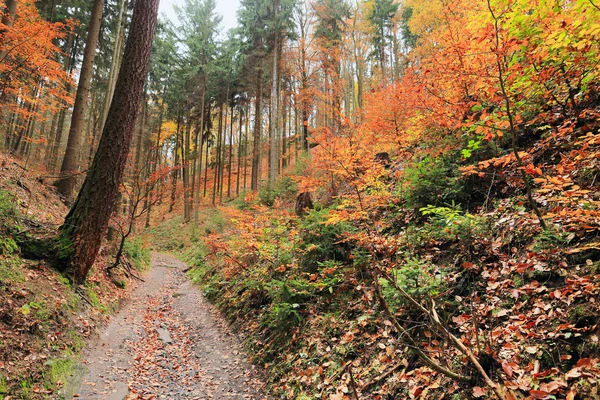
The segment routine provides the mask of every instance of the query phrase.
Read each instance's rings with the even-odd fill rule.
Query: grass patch
[[[146,247],[140,238],[135,238],[131,240],[126,240],[124,247],[124,251],[127,257],[132,263],[136,270],[141,272],[147,270],[151,263],[151,257],[149,248]]]
[[[20,262],[18,258],[13,256],[4,257],[0,255],[0,281],[5,282],[17,283],[21,283],[25,281],[25,277],[20,266]]]
[[[53,389],[65,383],[75,372],[75,364],[72,358],[69,355],[68,357],[51,360],[46,363],[47,369],[43,372],[44,384],[44,388],[49,389]]]
[[[97,309],[103,312],[107,312],[107,307],[103,304],[101,302],[97,294],[90,288],[88,288],[87,293],[87,295],[92,306]]]
[[[0,375],[0,400],[4,400],[5,395],[9,394],[8,393],[8,391],[5,379],[3,375],[1,373]]]

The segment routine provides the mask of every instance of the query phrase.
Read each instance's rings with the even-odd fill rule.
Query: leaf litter
[[[198,289],[189,283],[183,271],[186,266],[174,258],[155,254],[153,271],[148,275],[147,281],[133,297],[131,301],[107,328],[105,333],[95,348],[89,351],[87,361],[90,371],[84,381],[78,396],[88,399],[250,399],[260,399],[269,398],[262,393],[264,385],[257,368],[244,359],[241,347],[218,312],[204,300]]]

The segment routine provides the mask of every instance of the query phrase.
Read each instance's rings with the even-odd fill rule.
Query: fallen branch
[[[361,386],[361,392],[380,382],[384,380],[389,376],[404,366],[404,362],[402,361],[400,362],[399,362],[387,371],[381,374],[370,381]]]
[[[346,368],[353,362],[351,361],[347,361],[342,367],[337,370],[330,376],[326,379],[330,382],[339,374],[346,370]],[[327,386],[324,386],[320,393],[320,398],[323,398],[323,392],[325,391],[326,387]]]
[[[432,320],[436,326],[450,341],[452,345],[462,353],[467,356],[481,375],[486,383],[501,400],[505,399],[506,397],[503,393],[500,385],[493,381],[487,374],[473,353],[454,335],[448,329],[440,320],[435,307],[435,302],[432,298],[432,308],[429,310],[416,300],[400,286],[397,283],[393,277],[389,277],[389,275],[384,273],[388,279],[387,279],[394,287],[398,291],[410,302],[418,308]],[[379,293],[383,302],[386,302],[382,295]]]
[[[440,322],[438,314],[435,308],[435,301],[432,300],[432,308],[431,312],[432,320],[444,331],[447,336],[461,352],[467,356],[482,376],[488,386],[492,389],[499,399],[505,399],[506,397],[499,385],[490,378],[477,359],[470,349],[469,349]]]
[[[467,382],[471,382],[471,377],[457,373],[446,368],[445,368],[437,363],[426,354],[412,338],[407,330],[401,326],[389,308],[381,292],[377,281],[375,281],[375,291],[381,306],[384,310],[390,319],[397,332],[404,336],[411,346],[410,348],[413,353],[417,356],[428,366],[432,369],[450,378],[458,381]]]

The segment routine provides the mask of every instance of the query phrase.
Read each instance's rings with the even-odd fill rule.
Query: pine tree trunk
[[[278,45],[276,39],[273,51],[273,70],[272,75],[271,98],[270,118],[269,129],[270,138],[269,165],[269,180],[270,188],[272,189],[275,183],[279,167],[278,135],[277,126],[277,117],[278,107],[277,103],[278,95]]]
[[[209,161],[210,151],[210,147],[208,141],[209,136],[210,138],[210,133],[211,129],[209,128],[207,132],[207,138],[205,154],[205,161],[204,178],[203,193],[203,197],[207,197],[208,172],[210,160]],[[207,115],[210,120],[211,117],[211,108],[209,103],[207,114]]]
[[[60,172],[61,178],[56,185],[59,193],[64,199],[71,200],[77,181],[76,173],[79,166],[79,152],[81,145],[81,141],[83,130],[84,119],[87,111],[91,79],[93,74],[93,69],[102,18],[104,4],[104,0],[94,0],[90,23],[88,27],[88,32],[79,82],[75,101],[69,133],[66,150]]]
[[[227,118],[228,108],[226,103],[225,105],[225,118],[223,122],[223,131],[221,135],[221,144],[220,146],[221,150],[219,166],[219,199],[221,205],[223,203],[224,175],[225,162],[227,146],[226,144],[227,126]]]
[[[248,148],[249,136],[250,114],[250,104],[246,108],[246,121],[245,125],[244,144],[244,178],[243,189],[246,190],[247,186],[247,180],[248,158]]]
[[[287,145],[287,97],[286,95],[287,91],[285,87],[284,88],[282,96],[283,97],[282,106],[282,123],[281,146],[281,156],[282,160],[281,164],[284,172],[288,165],[287,158],[287,150],[288,152]]]
[[[228,181],[227,194],[227,198],[231,198],[231,180],[233,160],[233,136],[234,114],[234,108],[232,104],[231,109],[230,123],[229,142],[229,146],[228,169]]]
[[[206,86],[204,83],[203,87],[201,105],[201,116],[199,136],[199,149],[198,153],[197,174],[197,182],[196,184],[197,188],[195,192],[195,198],[194,217],[197,226],[198,220],[198,215],[200,203],[200,195],[202,175],[203,153],[203,147],[205,142],[204,137],[205,104]]]
[[[103,106],[100,127],[100,131],[104,131],[103,130],[114,93],[116,81],[118,75],[124,38],[123,21],[124,10],[125,4],[125,0],[120,0],[119,10],[119,14],[117,22],[117,30],[115,34],[115,42],[112,50],[111,63],[109,77],[107,84],[107,91],[105,95],[104,105]]]
[[[216,196],[218,192],[219,186],[218,188],[220,173],[221,143],[223,123],[223,105],[221,104],[219,111],[219,119],[218,132],[216,153],[215,162],[215,170],[213,188],[212,201],[212,205],[215,206],[216,204]]]
[[[154,156],[150,171],[147,175],[150,176],[158,170],[160,154],[159,152],[162,129],[164,114],[164,101],[161,101],[159,116],[157,137],[154,149]],[[147,207],[146,217],[145,228],[150,228],[150,221],[153,202],[149,198]],[[162,96],[164,100],[164,95],[166,91],[166,87],[163,87]],[[160,187],[160,182],[156,185]],[[149,197],[153,195],[152,192]],[[159,194],[154,194],[157,196]]]
[[[240,107],[239,112],[239,126],[238,141],[237,168],[236,191],[236,197],[240,195],[241,173],[242,147],[242,140],[243,118],[243,108]]]
[[[134,169],[133,170],[134,176],[141,176],[140,172],[143,142],[144,132],[144,128],[147,110],[147,96],[145,90],[142,96],[141,117],[138,126],[139,128],[136,136],[135,155]]]
[[[108,226],[109,220],[116,203],[132,140],[138,108],[147,72],[157,18],[159,0],[145,0],[136,2],[129,36],[113,100],[106,125],[99,143],[96,155],[76,200],[60,229],[61,235],[59,254],[60,269],[77,284],[83,284],[96,258]]]
[[[184,220],[187,224],[191,219],[191,194],[190,190],[189,169],[191,165],[190,160],[190,141],[191,131],[190,133],[191,126],[188,114],[187,119],[187,123],[184,129],[185,135],[186,136],[182,137],[183,145],[182,152],[184,160],[183,161],[183,179],[184,201]]]
[[[177,186],[180,163],[179,157],[180,141],[181,115],[181,110],[179,110],[178,113],[176,133],[176,138],[174,152],[174,165],[175,169],[171,172],[171,192],[169,210],[170,214],[173,210],[175,205],[176,199]]]
[[[57,115],[56,124],[53,124],[52,137],[48,147],[45,162],[46,168],[50,171],[54,172],[56,168],[58,155],[64,129],[64,125],[66,117],[66,113],[69,106],[64,103]],[[70,34],[67,39],[64,49],[66,56],[63,65],[63,69],[65,72],[72,73],[75,61],[75,56],[78,46],[78,40],[74,34]],[[71,84],[69,79],[66,84],[65,90],[66,94],[71,92]]]
[[[259,68],[257,72],[256,83],[255,115],[255,121],[253,139],[252,167],[251,190],[257,192],[259,185],[260,152],[261,142],[261,125],[262,120],[261,111],[262,89],[262,70]]]

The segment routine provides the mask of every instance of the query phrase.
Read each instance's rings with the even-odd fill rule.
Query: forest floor
[[[74,397],[89,399],[147,399],[151,398],[180,399],[262,399],[267,397],[262,393],[263,384],[259,371],[244,358],[241,346],[217,311],[203,297],[198,288],[189,281],[184,272],[187,266],[173,257],[153,253],[152,268],[145,277],[145,282],[140,285],[129,302],[100,335],[97,343],[86,351],[83,358],[88,373],[80,375],[79,382],[67,386],[75,387],[81,385]],[[65,392],[66,398],[73,394]]]

